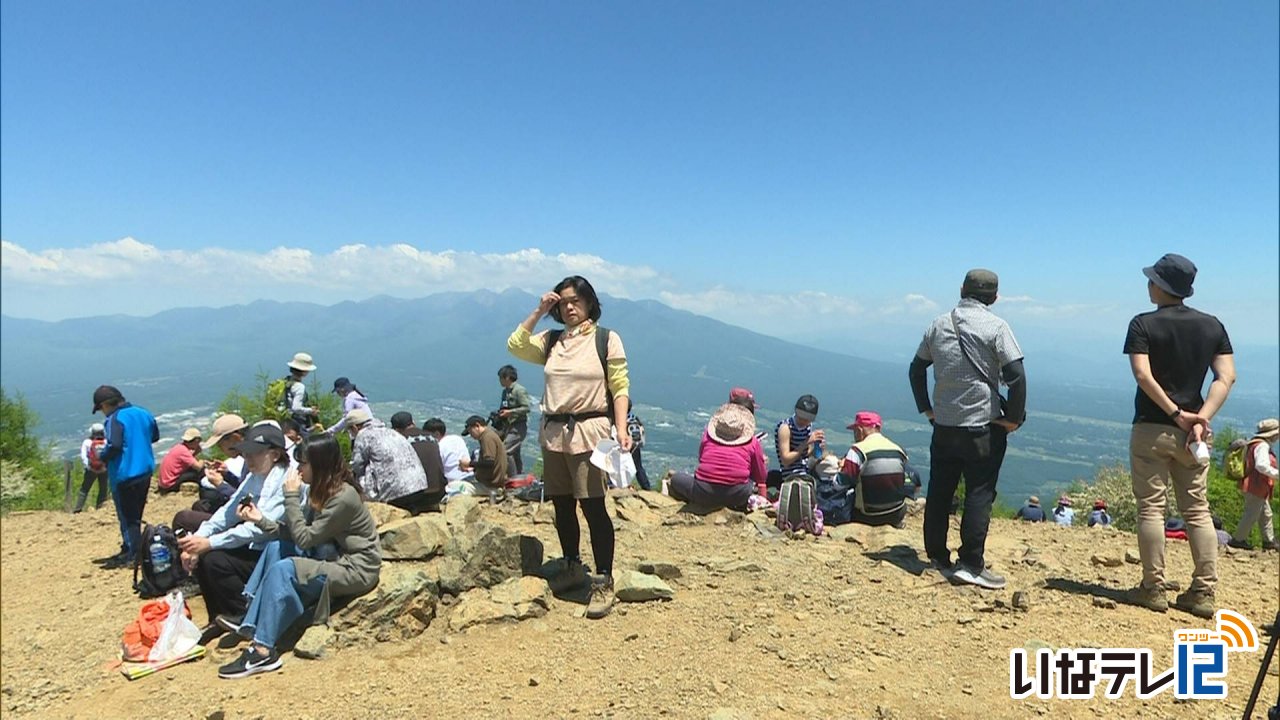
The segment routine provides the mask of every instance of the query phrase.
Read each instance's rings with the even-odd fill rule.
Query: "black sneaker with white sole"
[[[229,632],[238,633],[244,618],[243,615],[236,615],[220,614],[215,617],[215,622],[221,627]]]
[[[274,671],[282,668],[282,660],[276,649],[270,649],[266,655],[259,654],[254,648],[250,647],[245,649],[236,660],[219,668],[218,674],[220,678],[229,679],[237,679],[247,677],[256,674]]]

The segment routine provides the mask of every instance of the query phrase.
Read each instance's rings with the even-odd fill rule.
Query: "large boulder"
[[[409,518],[411,515],[408,511],[388,504],[375,502],[369,502],[365,504],[376,525],[380,530],[386,525],[392,522]]]
[[[683,502],[659,492],[640,490],[634,495],[651,508],[658,511],[671,512],[677,510],[685,504]]]
[[[453,530],[480,521],[481,515],[481,501],[477,496],[459,495],[450,498],[444,507],[443,516],[448,526]]]
[[[295,656],[306,659],[319,659],[324,656],[328,647],[335,641],[336,635],[332,629],[323,625],[310,626],[295,644],[293,650]]]
[[[445,549],[446,560],[452,559],[456,563],[457,573],[456,582],[451,576],[447,590],[465,591],[474,588],[488,588],[510,579],[537,573],[543,562],[543,545],[537,538],[511,533],[501,527],[480,520],[466,525],[453,527],[453,533]],[[442,566],[441,578],[444,585],[445,572]],[[446,563],[452,571],[453,563]]]
[[[329,625],[349,642],[358,641],[361,635],[368,635],[379,641],[413,638],[422,633],[435,616],[439,594],[438,583],[420,570],[384,563],[379,586],[369,593],[354,600],[344,608],[334,614]]]
[[[384,526],[378,526],[383,560],[427,560],[441,553],[450,538],[446,522],[440,515],[430,514],[406,519],[396,520]]]

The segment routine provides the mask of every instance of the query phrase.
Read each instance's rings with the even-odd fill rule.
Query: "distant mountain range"
[[[439,294],[412,300],[380,298],[331,306],[263,301],[218,309],[183,308],[145,317],[114,316],[47,322],[0,316],[0,380],[8,391],[20,391],[42,418],[41,434],[66,442],[78,438],[90,421],[90,395],[98,383],[116,384],[131,399],[159,414],[211,408],[234,386],[251,387],[260,369],[277,378],[286,372],[285,364],[297,350],[313,354],[325,390],[337,376],[349,376],[376,403],[457,399],[481,408],[497,404],[496,368],[512,362],[532,394],[541,394],[541,371],[508,356],[505,339],[536,303],[536,297],[520,291]],[[696,452],[696,418],[725,400],[731,386],[752,387],[761,403],[761,425],[771,425],[786,416],[798,395],[811,392],[821,400],[819,424],[844,437],[843,427],[858,409],[875,409],[894,421],[886,426],[916,455],[927,453],[928,430],[914,410],[904,363],[869,360],[779,340],[651,301],[631,301],[605,297],[602,325],[617,329],[628,351],[635,403],[668,417],[689,417],[688,438],[661,432],[651,442],[653,454],[687,463]],[[1123,458],[1134,389],[1108,384],[1057,383],[1038,374],[1033,357],[1028,359],[1032,421],[1020,434],[1009,462],[1009,488],[1041,488],[1091,474],[1097,462]],[[1275,391],[1235,396],[1222,415],[1239,426],[1275,411]]]

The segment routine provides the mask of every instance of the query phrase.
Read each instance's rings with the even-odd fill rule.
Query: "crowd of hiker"
[[[241,677],[281,667],[277,645],[287,629],[305,615],[322,623],[334,598],[361,595],[377,585],[380,563],[379,539],[365,502],[387,503],[412,513],[435,512],[457,494],[502,497],[525,472],[521,446],[528,432],[533,402],[513,364],[499,367],[500,407],[488,416],[471,415],[456,435],[437,417],[418,426],[406,410],[378,420],[364,393],[345,376],[332,386],[344,403],[340,421],[325,429],[304,380],[317,367],[311,355],[301,352],[288,361],[276,418],[261,419],[225,414],[215,419],[207,439],[197,427],[186,430],[160,463],[159,491],[171,492],[188,483],[198,486],[196,502],[172,518],[182,567],[194,577],[209,613],[199,641],[250,642],[240,657],[218,671],[223,678]],[[632,404],[630,371],[621,333],[601,325],[602,305],[588,280],[572,275],[544,294],[508,337],[507,350],[516,359],[542,368],[544,383],[537,434],[542,464],[540,496],[551,502],[563,561],[550,581],[556,592],[586,589],[588,618],[606,617],[613,605],[614,527],[604,500],[611,485],[650,486],[641,458],[645,430]],[[1124,347],[1138,386],[1130,447],[1142,576],[1129,601],[1160,612],[1170,606],[1164,594],[1165,496],[1172,487],[1195,562],[1192,583],[1172,604],[1204,618],[1213,614],[1220,521],[1210,515],[1205,490],[1210,422],[1226,398],[1235,377],[1230,341],[1218,320],[1185,305],[1196,271],[1188,259],[1168,254],[1144,270],[1154,311],[1133,318]],[[1027,420],[1027,373],[1022,352],[1008,323],[990,311],[999,296],[996,273],[979,269],[964,275],[958,304],[929,323],[906,375],[918,411],[932,426],[924,507],[923,547],[933,568],[951,582],[998,590],[1007,582],[988,565],[984,549],[1008,440]],[[901,526],[923,483],[907,452],[886,435],[883,418],[873,410],[859,410],[847,425],[855,440],[843,454],[828,446],[815,395],[801,395],[789,416],[761,430],[755,393],[739,386],[712,414],[699,439],[697,466],[664,479],[660,491],[704,509],[770,510],[785,531],[820,533],[825,526],[852,522]],[[142,524],[159,432],[152,414],[127,402],[118,389],[105,384],[94,391],[93,410],[106,416],[81,447],[85,473],[75,511],[80,512],[95,481],[101,506],[106,478],[120,522],[121,550],[103,561],[106,567],[133,566],[145,551]],[[1268,418],[1238,450],[1246,511],[1230,544],[1241,548],[1253,524],[1261,525],[1266,549],[1276,549],[1268,501],[1276,480],[1275,444],[1280,425]],[[1033,495],[1016,514],[1023,521],[1073,525],[1075,509],[1066,495],[1048,512]],[[1088,515],[1089,527],[1112,525],[1106,500],[1099,498]],[[963,504],[957,555],[948,541],[952,514]],[[582,557],[580,511],[590,536],[591,566]],[[351,461],[343,461],[337,435],[351,437]],[[777,466],[771,469],[764,448],[770,435]],[[1209,371],[1215,378],[1206,399],[1199,392]],[[200,460],[201,452],[216,449],[224,460]],[[534,332],[546,315],[555,327]]]

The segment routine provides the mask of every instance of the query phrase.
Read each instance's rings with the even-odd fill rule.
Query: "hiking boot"
[[[548,584],[553,593],[562,593],[578,589],[586,585],[589,579],[586,568],[580,560],[574,559],[567,559],[559,573],[548,580]]]
[[[987,589],[996,590],[1003,589],[1006,585],[1006,579],[985,568],[978,573],[963,565],[957,564],[952,574],[953,578],[957,581]]]
[[[1280,545],[1275,541],[1264,541],[1261,547],[1263,551],[1280,551]]]
[[[227,631],[234,633],[238,633],[242,624],[244,619],[244,615],[235,615],[219,614],[215,619],[215,623]]]
[[[592,581],[590,598],[585,615],[588,619],[601,619],[609,614],[615,601],[614,586],[611,575]]]
[[[1177,596],[1173,604],[1174,607],[1201,618],[1213,619],[1216,609],[1215,594],[1211,591],[1190,590]]]
[[[1168,610],[1169,605],[1163,587],[1148,588],[1141,584],[1126,593],[1125,603],[1142,607],[1162,614]]]
[[[257,653],[254,648],[250,647],[245,649],[236,660],[220,667],[218,672],[219,678],[234,679],[248,677],[252,675],[277,670],[282,666],[282,659],[276,650],[270,648],[265,655]]]
[[[1228,547],[1244,550],[1252,550],[1254,549],[1251,543],[1246,540],[1237,540],[1233,539],[1228,542]]]

